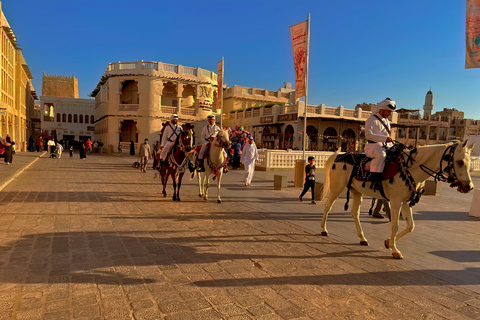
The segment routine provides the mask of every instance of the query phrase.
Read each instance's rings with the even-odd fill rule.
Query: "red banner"
[[[217,78],[218,88],[216,108],[217,110],[221,110],[221,104],[223,97],[223,61],[221,61],[217,63]]]
[[[466,53],[465,68],[480,68],[480,0],[467,0],[466,11]]]
[[[306,67],[307,55],[307,20],[300,23],[290,27],[290,30],[292,46],[293,55],[295,71],[295,99],[305,96]]]

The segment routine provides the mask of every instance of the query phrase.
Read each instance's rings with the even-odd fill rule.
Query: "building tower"
[[[425,96],[425,103],[423,107],[424,111],[424,118],[430,117],[432,115],[432,111],[434,107],[433,102],[433,94],[430,87],[430,89]]]

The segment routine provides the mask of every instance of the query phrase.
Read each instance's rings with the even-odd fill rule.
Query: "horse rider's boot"
[[[188,161],[188,168],[191,174],[192,173],[193,173],[195,169],[195,167],[189,159]]]
[[[223,169],[223,173],[228,173],[229,171],[227,166],[226,165]]]
[[[370,188],[371,189],[375,190],[373,191],[380,190],[381,190],[382,186],[382,182],[383,174],[382,172],[378,173],[376,172],[372,172],[372,182]]]

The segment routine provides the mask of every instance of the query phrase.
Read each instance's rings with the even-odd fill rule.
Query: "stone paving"
[[[267,174],[259,172],[251,190],[241,185],[241,171],[232,171],[224,176],[222,192],[223,204],[216,204],[214,188],[210,189],[210,199],[205,201],[198,198],[196,185],[185,177],[181,192],[182,203],[175,203],[169,198],[160,197],[161,186],[150,168],[145,174],[131,167],[134,157],[90,156],[81,161],[76,154],[74,158],[51,159],[44,157],[24,162],[31,165],[3,188],[0,194],[0,319],[430,319],[467,319],[480,318],[480,294],[405,265],[369,247],[362,247],[355,243],[343,243],[332,237],[322,237],[310,229],[270,214],[278,204],[299,208],[290,195],[300,190],[274,192],[263,179]],[[11,177],[5,170],[0,179]],[[256,197],[251,201],[252,191]]]

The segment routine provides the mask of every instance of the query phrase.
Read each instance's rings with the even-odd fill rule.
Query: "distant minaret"
[[[425,96],[425,105],[423,106],[424,112],[424,118],[428,118],[427,117],[432,115],[432,111],[434,107],[433,102],[433,94],[430,87],[430,89]]]

